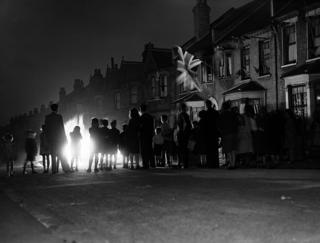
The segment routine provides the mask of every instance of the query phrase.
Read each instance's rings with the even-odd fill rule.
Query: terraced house
[[[275,18],[278,24],[278,30],[281,53],[280,67],[281,71],[281,76],[284,81],[286,107],[291,109],[298,115],[308,117],[312,117],[315,111],[320,112],[320,1],[291,1]]]
[[[253,104],[257,112],[263,106],[268,110],[290,108],[298,115],[310,117],[320,104],[318,81],[319,77],[319,2],[314,0],[302,1],[287,1],[277,0],[271,1],[255,0],[241,7],[230,9],[210,24],[209,18],[210,14],[210,8],[205,0],[198,0],[194,10],[195,36],[183,45],[185,49],[194,54],[204,62],[198,71],[203,90],[196,96],[200,101],[205,98],[211,98],[219,109],[224,100],[229,100],[242,111],[245,103]],[[185,95],[186,100],[195,91],[187,91],[190,95]]]

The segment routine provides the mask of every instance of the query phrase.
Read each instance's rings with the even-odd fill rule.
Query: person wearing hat
[[[52,173],[58,173],[59,169],[59,164],[60,160],[61,162],[64,172],[69,172],[70,169],[66,160],[63,155],[63,149],[67,142],[67,139],[65,131],[64,124],[62,116],[58,112],[58,104],[52,104],[50,107],[52,112],[45,117],[45,123],[47,139],[52,161]]]

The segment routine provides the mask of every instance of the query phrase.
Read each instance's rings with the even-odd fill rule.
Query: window
[[[241,79],[246,79],[250,78],[250,56],[249,47],[246,47],[241,50]]]
[[[199,119],[198,115],[200,111],[205,110],[205,106],[204,105],[202,106],[194,107],[190,107],[190,117],[192,122],[195,121],[199,121]]]
[[[233,71],[232,62],[232,54],[230,53],[226,53],[222,52],[218,60],[218,75],[220,78],[229,77],[231,76]],[[213,74],[211,71],[210,76],[211,81],[213,81]]]
[[[305,84],[300,86],[295,86],[289,87],[290,96],[290,107],[297,116],[302,116],[306,117],[307,115],[307,97]]]
[[[206,66],[207,82],[213,82],[213,69],[212,56],[208,57],[206,60],[206,64],[205,62]]]
[[[226,56],[226,76],[230,77],[232,74],[232,55],[231,53],[227,53]]]
[[[296,41],[296,24],[294,23],[289,23],[285,25],[283,29],[283,64],[290,64],[295,63],[297,58]]]
[[[233,107],[237,107],[240,114],[243,114],[244,112],[245,103],[250,105],[254,108],[254,112],[255,114],[259,113],[260,109],[261,109],[262,101],[260,98],[244,98],[246,99],[241,98],[243,99],[231,100],[231,106]]]
[[[184,83],[180,83],[179,85],[178,83],[177,91],[178,89],[178,94],[182,94],[185,90]]]
[[[260,41],[259,44],[259,75],[262,76],[270,73],[270,41]]]
[[[152,91],[151,89],[152,98],[156,98],[157,96],[157,81],[155,77],[152,77],[152,82],[151,87]]]
[[[207,81],[207,68],[206,63],[207,62],[203,61],[200,66],[200,73],[201,71],[200,76],[200,78],[201,82],[206,83]]]
[[[167,95],[168,92],[167,91],[167,77],[166,75],[162,75],[160,78],[160,97],[167,97],[168,93]]]
[[[212,56],[209,56],[205,58],[204,57],[204,61],[203,59],[199,69],[197,70],[200,70],[200,79],[202,83],[213,82],[213,73],[212,60]]]
[[[320,16],[312,16],[308,18],[308,23],[307,21],[308,27],[308,58],[310,59],[318,57],[320,57]]]
[[[136,104],[138,101],[138,90],[137,86],[133,86],[132,88],[131,86],[130,99],[131,104]]]
[[[225,67],[224,56],[222,55],[219,60],[218,65],[219,65],[218,67],[218,71],[219,77],[224,77],[225,75]]]
[[[115,107],[116,109],[120,109],[121,108],[120,103],[120,92],[116,92],[118,93],[115,93],[114,101],[115,103]]]

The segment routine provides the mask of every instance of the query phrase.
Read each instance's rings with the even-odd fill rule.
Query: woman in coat
[[[238,138],[237,153],[241,155],[244,161],[243,162],[248,165],[251,161],[252,155],[254,153],[253,140],[252,132],[256,131],[257,127],[256,122],[254,118],[254,111],[252,106],[247,104],[246,103],[244,110],[244,114],[240,116],[240,121],[238,129]]]

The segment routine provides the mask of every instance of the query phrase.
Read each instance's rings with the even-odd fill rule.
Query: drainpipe
[[[280,109],[279,108],[279,107],[278,92],[279,94],[278,85],[279,87],[278,80],[278,45],[277,38],[278,32],[277,34],[276,24],[274,20],[274,1],[272,0],[270,0],[270,6],[272,23],[272,27],[274,44],[275,65],[275,86],[276,110]]]

